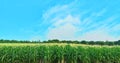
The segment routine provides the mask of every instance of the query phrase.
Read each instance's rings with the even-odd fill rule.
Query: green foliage
[[[120,40],[116,41],[84,41],[86,40],[78,41],[72,41],[68,40],[70,41],[65,40],[59,41],[61,40],[53,39],[55,40],[42,41],[38,40],[40,41],[29,41],[25,40],[27,41],[23,41],[11,40],[5,40],[1,39],[0,42],[1,43],[66,43],[71,44],[69,43],[76,44],[81,44],[94,45],[107,45],[111,46],[116,45],[120,45]]]
[[[33,46],[31,45],[32,46],[25,45],[27,46],[23,45],[25,46],[0,46],[0,63],[120,63],[120,47],[118,46],[111,47],[111,46],[96,47],[94,46],[95,47],[87,46],[72,46],[68,45],[64,46],[52,45],[53,46],[47,45],[48,46],[40,45]]]

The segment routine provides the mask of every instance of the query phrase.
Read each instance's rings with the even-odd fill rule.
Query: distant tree
[[[98,41],[99,45],[105,45],[105,42],[103,41]]]
[[[115,42],[115,44],[120,45],[120,40],[119,40]]]
[[[120,43],[120,40],[116,41]]]
[[[48,43],[57,43],[61,42],[57,39],[52,39],[54,40],[48,40]]]
[[[87,41],[83,40],[79,43],[83,44],[87,44]]]
[[[94,45],[96,43],[94,41],[90,41],[88,42],[90,45]]]
[[[79,44],[80,42],[76,40],[77,41],[72,41],[72,43],[74,43]]]

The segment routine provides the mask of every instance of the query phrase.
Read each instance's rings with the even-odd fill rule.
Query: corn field
[[[19,45],[18,43],[18,46],[12,45],[8,45],[8,46],[4,44],[5,45],[0,45],[0,63],[120,63],[120,47],[118,46],[80,46],[82,45],[78,46],[79,45],[75,46],[74,44],[74,46],[70,45],[60,45],[62,46],[56,45],[48,45],[50,44],[42,45]]]

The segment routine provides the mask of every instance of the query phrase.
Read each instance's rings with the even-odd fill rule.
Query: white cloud
[[[113,37],[110,35],[109,34],[106,30],[102,29],[98,29],[100,30],[96,30],[89,32],[88,32],[82,36],[80,36],[78,40],[83,40],[96,41],[105,41],[107,40],[112,41],[120,39],[118,38]]]
[[[68,39],[69,40],[74,38],[77,31],[79,31],[79,28],[75,26],[79,24],[80,24],[79,18],[71,16],[72,15],[67,15],[69,16],[65,16],[67,17],[63,19],[59,19],[54,23],[53,24],[50,28],[49,27],[48,34],[47,35],[48,39],[56,39],[67,40]],[[53,27],[55,28],[52,28]]]
[[[71,24],[65,24],[65,25],[51,29],[49,30],[48,35],[48,39],[71,39],[75,37],[74,35],[75,35],[77,28]]]
[[[56,19],[57,21],[52,25],[57,26],[61,26],[67,23],[74,25],[79,25],[80,23],[80,21],[78,17],[74,17],[70,15],[67,15],[69,16],[65,16],[67,17],[63,19]]]
[[[68,6],[66,5],[62,5],[64,6],[57,5],[57,6],[51,8],[47,11],[46,11],[44,15],[43,13],[43,18],[45,19],[49,19],[50,15],[52,17],[51,15],[56,14],[57,12],[57,14],[61,12],[68,11],[65,9],[68,9]],[[60,17],[60,14],[59,15]]]
[[[113,36],[109,33],[110,29],[110,27],[115,25],[116,23],[115,21],[113,24],[113,21],[118,17],[114,16],[111,16],[106,18],[106,19],[99,21],[96,20],[97,17],[101,17],[102,16],[107,12],[106,8],[104,8],[98,12],[90,13],[92,14],[88,16],[83,19],[80,19],[89,12],[89,10],[85,11],[79,13],[77,7],[79,6],[75,7],[75,6],[79,2],[75,2],[67,5],[59,6],[60,5],[55,6],[50,9],[49,9],[45,12],[43,16],[44,20],[44,23],[47,23],[51,25],[48,27],[46,35],[47,39],[53,39],[70,40],[97,40],[95,41],[100,40],[100,41],[102,40],[106,41],[107,40],[118,40],[119,38],[119,37],[117,38]],[[111,28],[114,30],[119,28],[119,26],[115,26],[117,27]],[[78,14],[74,14],[74,12],[78,12]],[[75,0],[78,1],[80,0]],[[96,29],[93,29],[94,28]]]

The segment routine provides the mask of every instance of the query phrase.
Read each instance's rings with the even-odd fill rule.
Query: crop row
[[[54,45],[52,46],[46,46],[39,45],[35,46],[0,46],[0,63],[120,63],[120,47],[108,47],[110,46],[106,47],[99,47],[79,46],[73,47],[69,45],[63,46],[65,47],[61,46]]]

